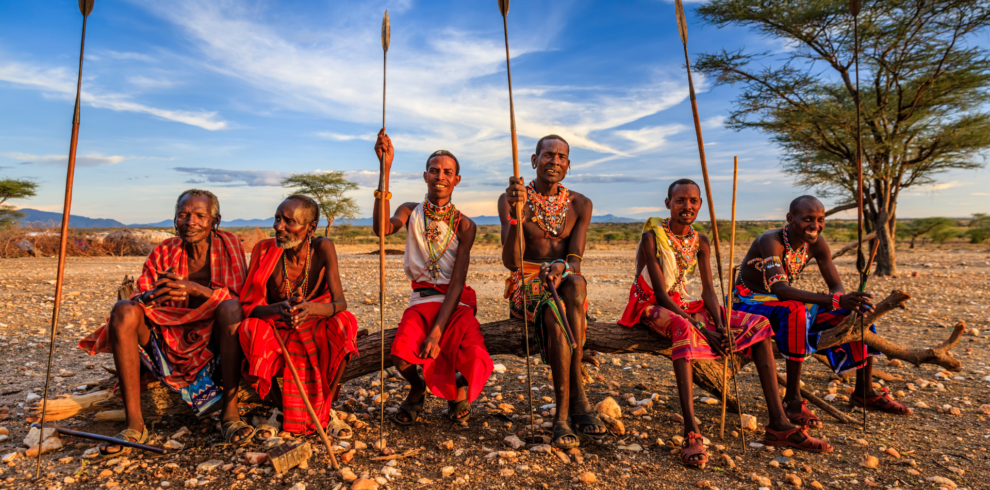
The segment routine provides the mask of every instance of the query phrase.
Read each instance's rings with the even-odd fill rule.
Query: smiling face
[[[816,199],[811,198],[801,200],[795,204],[787,215],[787,220],[790,227],[789,235],[789,239],[802,241],[810,244],[814,244],[824,229],[825,223],[825,209],[822,203]]]
[[[568,145],[564,141],[553,139],[547,139],[542,143],[539,156],[534,154],[531,158],[532,162],[537,173],[537,179],[547,184],[552,185],[561,182],[564,178],[570,166]]]
[[[287,199],[280,204],[275,215],[274,225],[276,244],[281,249],[291,249],[296,247],[313,234],[317,225],[311,214],[300,201],[293,199]]]
[[[427,165],[427,170],[424,174],[424,179],[428,188],[428,195],[432,203],[437,204],[441,201],[449,200],[455,187],[461,181],[461,176],[457,175],[457,164],[453,158],[445,155],[438,155],[431,158]]]
[[[206,239],[214,226],[219,223],[219,216],[213,217],[211,209],[211,202],[208,197],[187,195],[178,204],[174,222],[178,235],[186,244],[194,244]]]
[[[685,226],[690,226],[695,220],[702,205],[702,200],[699,187],[693,184],[677,184],[671,191],[671,197],[665,200],[665,205],[671,212],[671,218],[675,223]]]

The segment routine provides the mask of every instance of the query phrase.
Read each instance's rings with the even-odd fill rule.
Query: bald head
[[[789,211],[792,215],[805,214],[809,211],[821,208],[824,211],[824,206],[816,197],[808,195],[804,195],[796,198],[790,202]]]

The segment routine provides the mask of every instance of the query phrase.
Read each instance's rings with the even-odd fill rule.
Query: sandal
[[[703,444],[703,436],[694,432],[689,432],[687,436],[682,443],[682,447],[679,455],[681,462],[684,466],[691,466],[703,468],[709,461],[709,456]],[[691,457],[700,456],[699,458],[691,459]]]
[[[143,444],[147,442],[149,438],[149,432],[146,425],[142,432],[127,428],[123,430],[114,436],[115,439]],[[105,443],[98,446],[99,453],[101,458],[110,458],[125,455],[130,453],[132,448],[125,446],[119,446],[122,448],[118,451],[108,451],[109,447],[117,446],[110,443]]]
[[[864,407],[868,410],[880,411],[898,415],[911,415],[914,411],[905,404],[896,401],[891,398],[887,389],[882,389],[880,394],[874,397],[868,397],[865,404],[862,396],[850,395],[849,404],[855,407]]]
[[[807,434],[808,426],[803,426],[783,431],[777,431],[767,427],[765,429],[765,435],[762,443],[769,446],[784,447],[788,447],[812,453],[830,453],[834,450],[830,444],[823,440],[812,437]],[[796,433],[800,433],[804,436],[804,440],[800,442],[791,441],[789,438]],[[768,439],[773,436],[773,440]]]
[[[408,399],[404,400],[398,408],[399,412],[392,416],[391,420],[395,423],[402,426],[411,426],[416,422],[423,409],[426,397],[425,391],[419,402],[413,403],[409,402]],[[399,419],[399,413],[405,413],[409,419],[405,421]]]
[[[456,401],[448,401],[447,404],[448,405],[447,418],[453,422],[458,423],[467,421],[471,415],[471,403],[465,398],[464,400]],[[465,411],[468,413],[461,417],[457,417],[457,414]]]
[[[800,413],[795,414],[791,414],[787,412],[788,405],[796,402],[783,402],[783,407],[785,410],[785,415],[791,423],[797,426],[806,426],[813,429],[821,429],[823,425],[820,419],[806,407],[808,402],[805,398],[801,403]]]
[[[604,438],[609,432],[607,427],[599,418],[595,412],[591,412],[583,414],[575,414],[570,417],[572,423],[576,426],[578,435],[582,437],[586,437],[596,441]],[[589,427],[599,427],[605,430],[599,432],[587,432],[585,429]]]
[[[221,433],[225,443],[237,446],[241,446],[251,441],[257,431],[248,424],[241,420],[222,422],[221,429]],[[235,440],[234,439],[242,429],[251,429],[250,433]]]
[[[577,434],[571,430],[567,423],[558,423],[554,424],[552,435],[552,445],[557,448],[564,450],[567,450],[579,447],[580,441]],[[567,437],[573,438],[573,442],[564,442],[563,439]]]
[[[326,428],[332,437],[338,440],[350,440],[353,436],[353,429],[345,422],[337,416],[336,411],[331,409],[331,415],[330,422]],[[345,435],[340,435],[341,433],[347,431]]]
[[[262,423],[256,426],[256,430],[254,434],[254,439],[259,440],[259,442],[264,442],[264,440],[271,438],[278,437],[279,429],[273,426],[266,423]],[[261,435],[265,432],[269,433],[271,435],[265,436]]]

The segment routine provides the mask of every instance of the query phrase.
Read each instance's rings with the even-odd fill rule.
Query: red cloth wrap
[[[243,249],[238,236],[222,231],[216,231],[210,234],[210,286],[214,291],[210,298],[196,309],[188,308],[188,299],[181,302],[169,302],[157,307],[142,306],[147,326],[159,331],[165,345],[161,346],[175,373],[166,380],[170,385],[180,389],[194,382],[199,372],[214,356],[207,347],[210,342],[214,321],[215,311],[222,301],[236,297],[244,284],[246,268]],[[160,273],[172,268],[174,274],[188,278],[188,257],[181,238],[174,237],[165,240],[155,248],[146,260],[134,294],[130,298],[151,290]],[[77,346],[91,355],[98,353],[112,353],[109,335],[109,317],[105,324],[82,339]]]
[[[433,394],[447,400],[452,401],[457,399],[456,373],[460,372],[468,382],[468,401],[473,402],[480,394],[493,370],[493,362],[485,346],[479,323],[475,316],[477,305],[476,292],[465,284],[457,307],[451,317],[440,341],[440,355],[435,359],[423,359],[419,357],[421,346],[440,312],[442,302],[421,303],[406,309],[398,325],[396,335],[392,343],[391,354],[400,358],[411,364],[423,365],[424,379]],[[448,286],[413,282],[412,289],[431,288],[446,294]]]
[[[284,421],[283,428],[290,433],[308,434],[315,431],[300,393],[284,360],[284,356],[274,335],[276,331],[286,345],[292,363],[298,373],[309,400],[323,427],[329,423],[331,406],[337,394],[330,392],[329,387],[343,362],[357,356],[357,320],[349,311],[342,311],[331,317],[312,317],[295,329],[288,326],[276,315],[265,318],[245,318],[239,330],[239,340],[245,355],[245,375],[262,398],[270,392],[273,377],[281,375],[284,381],[282,386]],[[256,245],[251,256],[251,264],[242,300],[245,317],[249,317],[257,306],[267,305],[266,284],[284,251],[276,246],[274,239],[266,239]],[[327,290],[308,301],[316,303],[328,303],[332,301],[331,293]]]

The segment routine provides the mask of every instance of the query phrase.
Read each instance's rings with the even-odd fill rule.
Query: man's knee
[[[222,301],[218,306],[215,313],[216,317],[216,325],[222,328],[227,332],[232,333],[236,332],[239,325],[243,318],[243,311],[240,302],[235,299]]]
[[[568,275],[566,280],[561,283],[559,290],[561,300],[570,305],[575,305],[582,308],[587,296],[587,283],[584,277],[576,274]]]
[[[120,300],[114,306],[111,313],[111,318],[109,323],[109,327],[112,333],[119,333],[136,329],[140,323],[144,313],[142,308],[137,302],[129,300]]]
[[[400,357],[395,355],[391,355],[392,362],[395,367],[400,371],[404,371],[412,365]]]

